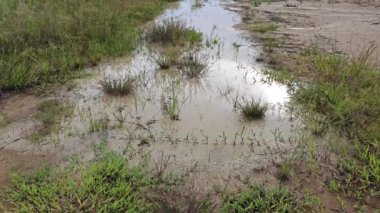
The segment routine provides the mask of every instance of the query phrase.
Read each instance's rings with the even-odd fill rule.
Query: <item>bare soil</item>
[[[352,57],[357,57],[366,49],[373,46],[380,47],[380,1],[344,1],[280,1],[267,4],[263,3],[258,7],[252,7],[248,1],[242,1],[245,9],[245,14],[251,13],[251,19],[247,22],[263,22],[268,21],[277,23],[279,27],[274,34],[280,38],[286,38],[285,44],[282,49],[292,52],[309,45],[315,44],[327,51],[345,53]],[[380,65],[380,48],[377,48],[373,57],[375,63]]]

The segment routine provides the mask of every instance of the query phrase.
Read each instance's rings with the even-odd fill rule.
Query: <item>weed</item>
[[[179,111],[180,113],[179,105],[179,101],[177,97],[175,96],[176,97],[172,97],[167,100],[163,99],[162,102],[162,108],[163,112],[167,114],[171,120],[179,120]]]
[[[145,36],[147,40],[152,43],[157,43],[165,45],[169,44],[176,45],[184,45],[187,43],[191,44],[198,43],[202,41],[202,34],[198,32],[191,28],[188,28],[183,21],[171,19],[168,19],[161,22],[163,23],[155,23],[151,28],[146,31]]]
[[[125,111],[125,107],[119,106],[121,107],[117,107],[117,108],[113,113],[114,117],[119,123],[121,125],[125,122],[127,117],[127,113]]]
[[[103,87],[103,91],[108,94],[113,95],[126,95],[131,94],[134,90],[136,86],[136,82],[137,78],[133,76],[128,75],[121,79],[106,79],[106,78],[100,81],[101,86]]]
[[[285,182],[289,180],[291,176],[292,167],[291,166],[289,163],[284,162],[279,165],[278,177],[280,181]]]
[[[239,103],[238,105],[239,109],[240,107],[241,115],[248,120],[262,119],[265,115],[265,114],[268,109],[268,108],[267,104],[263,104],[261,101],[261,99],[255,100],[253,98],[249,101],[243,101],[243,103]]]
[[[279,46],[280,44],[277,38],[268,36],[267,36],[260,38],[260,39],[266,52],[272,53],[274,48],[280,47]]]
[[[264,33],[271,32],[277,30],[278,26],[276,24],[272,23],[267,23],[264,22],[260,23],[255,23],[250,26],[251,31],[260,33]]]
[[[167,114],[171,120],[179,120],[180,106],[178,95],[176,93],[175,86],[175,82],[172,82],[171,89],[171,94],[169,98],[167,98],[163,96],[161,98],[161,106],[163,113]]]
[[[206,58],[197,53],[192,52],[188,52],[190,53],[185,54],[181,59],[180,65],[181,71],[183,74],[189,78],[199,78],[205,75],[209,70],[208,62],[207,60],[207,56]]]

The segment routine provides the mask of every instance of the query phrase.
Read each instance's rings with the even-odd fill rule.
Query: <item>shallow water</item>
[[[252,176],[256,168],[261,168],[273,159],[271,154],[288,150],[294,145],[290,143],[295,136],[300,125],[287,109],[286,105],[289,99],[289,95],[285,86],[267,82],[261,73],[264,67],[255,61],[259,50],[234,26],[241,21],[237,13],[226,9],[225,4],[232,2],[212,0],[205,2],[202,7],[193,8],[194,0],[183,0],[178,7],[169,10],[155,21],[171,18],[183,20],[189,25],[203,33],[205,39],[218,39],[217,44],[210,47],[205,47],[200,51],[209,59],[210,69],[207,75],[196,81],[184,78],[176,72],[159,70],[149,50],[144,45],[137,50],[131,59],[119,59],[87,70],[93,77],[80,81],[79,86],[72,91],[64,92],[61,96],[73,104],[75,109],[73,119],[63,121],[62,129],[48,140],[54,139],[54,144],[39,145],[37,149],[43,151],[52,150],[62,157],[76,154],[90,159],[93,154],[93,144],[103,140],[114,150],[128,152],[131,159],[144,158],[148,153],[156,163],[170,155],[171,167],[176,171],[188,171],[195,166],[198,170],[197,179],[205,185],[214,179],[233,174]],[[112,97],[104,94],[99,82],[104,76],[120,77],[131,73],[140,76],[139,86],[133,95],[126,97]],[[260,99],[269,106],[264,119],[250,122],[245,121],[234,107],[235,98],[242,99]],[[162,97],[169,97],[174,92],[180,101],[179,121],[171,121],[162,111]],[[108,130],[100,133],[89,133],[90,121],[103,117],[108,118],[110,122]],[[1,133],[4,145],[15,139],[21,124],[16,124],[9,127]],[[30,147],[30,141],[23,139],[18,143],[12,143],[13,148]],[[120,126],[115,117],[116,112],[126,121]],[[33,151],[38,146],[33,146]]]

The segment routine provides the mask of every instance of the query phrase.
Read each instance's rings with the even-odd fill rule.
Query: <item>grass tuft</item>
[[[208,62],[206,58],[197,53],[195,53],[191,52],[186,54],[181,58],[180,65],[181,72],[187,77],[190,78],[199,78],[205,75],[209,70]]]
[[[260,99],[256,100],[252,99],[249,101],[243,101],[243,103],[239,103],[238,106],[240,108],[241,114],[245,119],[249,120],[262,119],[265,115],[265,114],[268,109],[268,108],[267,104],[263,104]]]
[[[191,44],[198,43],[202,41],[202,34],[193,29],[186,26],[185,22],[178,20],[171,19],[168,19],[161,22],[163,23],[155,23],[145,34],[146,40],[152,43],[156,43],[165,45],[169,44],[174,45],[184,45],[187,43]]]
[[[113,95],[127,95],[131,94],[134,90],[136,86],[137,77],[131,76],[128,75],[122,79],[105,79],[100,81],[101,86],[103,87],[103,91],[108,94]]]
[[[171,65],[171,61],[168,59],[169,58],[163,55],[160,55],[156,57],[155,60],[155,61],[160,68],[161,69],[169,69]]]

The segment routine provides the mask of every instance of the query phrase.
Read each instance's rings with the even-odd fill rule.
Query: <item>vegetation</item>
[[[248,120],[251,120],[260,119],[264,117],[267,110],[268,110],[268,106],[267,105],[262,103],[260,99],[256,100],[252,99],[249,101],[244,101],[243,103],[239,103],[238,107],[240,108],[242,116]]]
[[[156,23],[147,31],[145,36],[147,40],[152,43],[156,43],[166,45],[170,44],[173,45],[186,45],[187,43],[192,44],[198,43],[202,41],[202,34],[193,29],[186,26],[185,22],[178,20],[171,19],[168,19],[161,22],[163,23]]]
[[[379,68],[370,62],[373,49],[369,49],[357,58],[351,59],[341,54],[329,54],[315,48],[310,48],[303,53],[286,60],[277,56],[270,56],[277,68],[282,74],[274,74],[275,78],[284,82],[306,81],[308,84],[299,84],[294,93],[294,101],[298,104],[302,105],[305,110],[313,112],[323,116],[321,125],[315,124],[317,132],[324,132],[323,128],[333,126],[348,138],[353,145],[347,153],[340,150],[335,150],[340,157],[340,161],[334,176],[338,178],[329,181],[329,185],[336,191],[342,192],[348,196],[361,199],[378,196],[380,192],[380,131],[380,115],[378,111],[380,107],[380,73]]]
[[[175,85],[176,82],[172,82],[171,89],[171,93],[170,97],[167,98],[163,96],[161,100],[161,106],[163,113],[167,114],[171,120],[179,120],[180,106],[178,95],[176,94]]]
[[[139,27],[142,23],[152,19],[164,9],[164,0],[147,0],[143,1],[131,0],[64,0],[60,1],[50,0],[23,1],[3,0],[0,4],[0,91],[18,90],[47,83],[62,82],[78,75],[77,70],[83,67],[94,65],[102,58],[122,55],[134,49],[136,46],[139,35]]]
[[[106,152],[89,165],[75,165],[62,170],[53,168],[47,166],[33,174],[27,176],[13,175],[12,179],[12,183],[5,193],[1,195],[4,212],[113,212],[152,212],[157,206],[153,199],[149,199],[149,191],[157,188],[158,183],[142,166],[136,167],[130,166],[122,157],[114,153]]]
[[[110,120],[106,113],[99,118],[95,119],[91,117],[89,121],[89,126],[90,124],[89,131],[91,133],[103,131],[108,129],[109,124]]]
[[[160,56],[157,56],[155,60],[158,66],[162,69],[168,69],[170,68],[171,62],[167,57],[163,55],[158,55]]]
[[[99,82],[103,88],[103,91],[108,94],[113,95],[126,95],[131,94],[134,90],[136,86],[136,84],[137,78],[133,76],[128,75],[121,79],[105,79]]]
[[[276,24],[272,23],[261,22],[259,23],[255,23],[250,26],[250,28],[253,32],[264,33],[275,31],[278,27]]]
[[[42,123],[42,125],[38,130],[38,131],[31,136],[33,141],[38,141],[43,137],[49,135],[52,131],[56,129],[59,124],[60,124],[62,117],[66,117],[71,115],[72,111],[72,108],[67,106],[63,106],[61,103],[56,100],[49,100],[41,102],[38,106],[37,111],[37,112],[34,117]]]
[[[343,177],[342,190],[348,195],[353,195],[360,198],[366,194],[372,196],[380,195],[380,133],[378,130],[380,127],[380,115],[378,110],[380,107],[380,70],[375,66],[370,63],[369,59],[373,49],[369,50],[356,59],[351,60],[345,56],[336,54],[325,54],[318,52],[312,52],[305,55],[306,60],[310,60],[316,74],[313,78],[313,83],[302,87],[296,92],[295,97],[297,101],[312,110],[321,114],[325,115],[329,123],[339,128],[353,142],[352,156],[343,156],[338,168],[339,172],[339,176]]]
[[[281,188],[272,189],[268,190],[264,186],[260,185],[252,185],[248,189],[237,196],[227,196],[224,202],[223,207],[223,212],[234,212],[238,213],[249,212],[304,212],[311,208],[317,204],[317,200],[313,197],[308,195],[301,198],[297,198],[289,193],[287,189]]]
[[[183,74],[189,78],[199,78],[203,76],[208,72],[209,68],[208,62],[205,58],[205,57],[200,55],[200,54],[192,52],[190,52],[186,54],[181,58],[180,67],[180,68]]]

